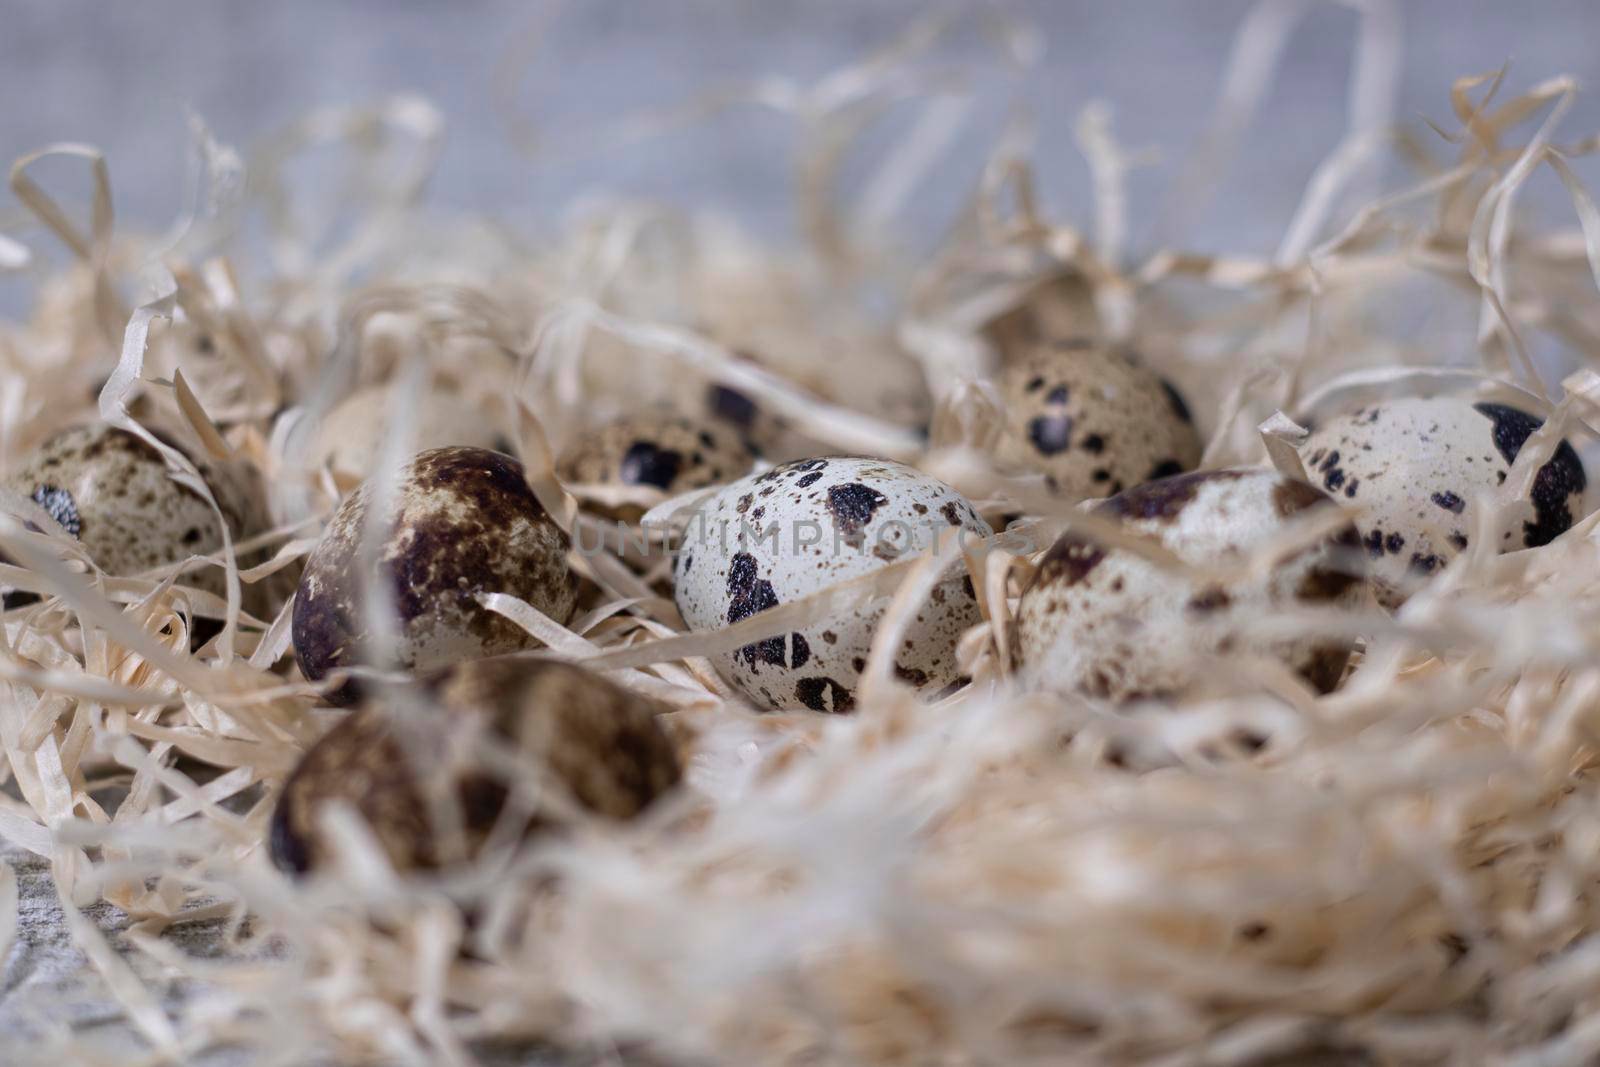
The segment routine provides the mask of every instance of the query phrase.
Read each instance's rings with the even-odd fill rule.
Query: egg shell
[[[325,415],[310,452],[314,467],[325,465],[336,471],[363,478],[371,473],[394,415],[396,398],[390,386],[371,386],[351,394]],[[449,390],[433,388],[421,390],[416,399],[409,443],[415,451],[452,446],[474,447],[509,452],[512,446],[485,411]]]
[[[488,731],[492,743],[508,745],[542,776],[534,785],[593,815],[619,821],[634,818],[679,784],[681,770],[676,750],[656,718],[665,708],[585,669],[565,663],[502,657],[466,663],[428,680],[424,687],[443,713],[439,721],[425,722],[415,745],[404,744],[391,709],[376,700],[351,713],[308,750],[285,783],[273,815],[269,836],[272,858],[282,868],[300,874],[327,864],[334,848],[320,829],[319,809],[333,799],[347,802],[365,819],[396,870],[439,866],[443,853],[429,816],[426,788],[442,784],[432,775],[445,775],[459,802],[467,855],[477,854],[509,798],[505,780],[469,764],[452,765],[446,756],[453,746],[468,753],[476,732]],[[528,826],[529,833],[551,832],[569,821],[558,804],[537,807]],[[408,757],[437,755],[438,764],[419,768]]]
[[[98,566],[111,575],[132,576],[192,556],[220,551],[224,540],[215,513],[198,493],[172,479],[159,451],[131,433],[105,425],[71,428],[45,441],[3,480],[6,488],[38,503],[66,532],[79,540]],[[190,457],[213,494],[235,540],[260,531],[266,523],[259,479],[244,465]],[[220,595],[224,581],[221,569],[206,566],[184,577],[186,582]]]
[[[983,326],[982,335],[998,350],[1002,365],[1029,358],[1040,345],[1058,341],[1099,338],[1103,332],[1090,285],[1082,275],[1074,271],[1056,274],[1041,279],[1032,285],[1015,306],[996,316]]]
[[[394,489],[394,520],[378,556],[399,615],[398,667],[421,671],[531,646],[536,641],[518,626],[476,603],[475,594],[500,591],[520,598],[560,623],[571,617],[577,586],[566,559],[570,541],[527,486],[521,464],[507,455],[482,449],[453,447],[419,452],[398,473]],[[355,665],[369,630],[364,621],[358,552],[367,508],[367,488],[365,484],[347,497],[308,559],[295,599],[292,636],[297,659],[306,678],[319,679],[335,668]],[[329,698],[346,704],[356,697],[355,686],[344,686]]]
[[[671,495],[722,483],[747,473],[755,459],[749,448],[728,428],[669,414],[653,414],[621,419],[580,436],[562,453],[557,472],[566,484],[623,485],[651,486]]]
[[[1108,496],[1132,486],[1192,469],[1201,456],[1201,443],[1185,401],[1170,384],[1120,350],[1080,339],[1044,343],[1030,356],[1010,364],[998,379],[1006,410],[1006,423],[996,444],[995,457],[1000,464],[1043,474],[1051,491],[1068,499]]]
[[[1544,420],[1512,406],[1457,397],[1402,398],[1374,404],[1328,421],[1309,436],[1300,450],[1308,475],[1344,505],[1362,508],[1356,519],[1381,601],[1391,607],[1400,605],[1412,589],[1468,546],[1474,524],[1473,507],[1480,494],[1497,489],[1505,480],[1522,445]],[[1569,528],[1583,512],[1587,476],[1576,452],[1564,441],[1536,475],[1529,494],[1503,510],[1496,549],[1506,551],[1544,545]]]
[[[831,299],[804,272],[772,271],[756,259],[742,255],[684,279],[695,287],[696,329],[740,359],[822,399],[901,426],[923,426],[931,415],[933,402],[923,365],[855,302]],[[757,442],[765,457],[779,462],[818,454],[823,447],[753,395],[748,397],[758,405]],[[808,445],[804,453],[787,450]]]
[[[887,565],[906,552],[930,548],[939,530],[953,525],[980,537],[992,532],[964,497],[952,488],[906,465],[879,459],[836,456],[795,461],[731,484],[710,498],[690,522],[675,565],[675,598],[680,611],[692,630],[713,630]],[[888,598],[881,598],[844,617],[832,618],[804,630],[764,640],[715,658],[720,674],[758,706],[772,709],[802,706],[816,711],[845,712],[854,708],[855,689]],[[959,566],[953,567],[915,616],[895,657],[896,674],[920,690],[937,692],[959,678],[954,646],[963,631],[981,620],[971,582]]]
[[[1229,655],[1276,656],[1323,693],[1338,685],[1351,650],[1347,642],[1315,636],[1275,638],[1250,634],[1247,627],[1274,611],[1301,605],[1359,606],[1366,594],[1359,576],[1360,554],[1353,527],[1277,565],[1270,573],[1225,587],[1204,587],[1124,550],[1106,549],[1070,530],[1048,550],[1020,601],[1017,616],[1018,666],[1026,683],[1034,688],[1119,701],[1170,696],[1194,690],[1222,671]],[[1145,484],[1097,504],[1092,511],[1151,537],[1189,563],[1202,566],[1247,554],[1311,509],[1335,506],[1316,488],[1266,469],[1231,469],[1191,473]]]
[[[933,410],[922,367],[906,354],[886,345],[874,346],[851,362],[848,375],[835,373],[836,359],[811,349],[788,353],[776,341],[759,348],[734,349],[739,360],[776,374],[786,382],[828,402],[906,428],[926,426]],[[754,452],[775,463],[811,457],[827,445],[741,388],[713,381],[697,391],[698,402],[712,421],[736,427]],[[679,404],[680,411],[694,408]]]

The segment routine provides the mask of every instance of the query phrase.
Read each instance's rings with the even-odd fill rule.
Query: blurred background
[[[729,210],[760,233],[792,233],[794,121],[759,106],[735,106],[712,118],[617,145],[617,120],[689,100],[698,92],[775,76],[809,83],[889,42],[933,5],[902,0],[587,0],[567,3],[250,0],[37,3],[3,0],[0,5],[0,149],[8,159],[52,141],[88,141],[107,151],[121,224],[159,231],[171,222],[181,203],[190,112],[201,117],[219,139],[244,149],[311,108],[415,91],[436,104],[448,125],[443,155],[429,188],[429,203],[442,211],[492,216],[532,233],[552,224],[571,203],[598,190]],[[1116,136],[1140,161],[1130,179],[1134,248],[1158,242],[1162,199],[1217,98],[1235,32],[1255,5],[1249,0],[1018,0],[1011,3],[951,5],[960,27],[931,56],[965,100],[962,133],[909,216],[913,226],[935,227],[973,186],[986,149],[1008,117],[1026,113],[1033,123],[1043,196],[1058,217],[1086,221],[1091,176],[1072,135],[1080,110],[1096,97],[1112,102]],[[1248,160],[1186,234],[1190,248],[1272,251],[1290,220],[1304,184],[1344,130],[1358,3],[1289,3],[1275,10],[1306,14],[1287,41],[1278,81],[1235,158]],[[1421,119],[1451,125],[1448,91],[1453,78],[1511,64],[1504,96],[1562,72],[1591,83],[1600,72],[1600,5],[1591,0],[1397,0],[1403,56],[1393,94],[1396,118],[1445,148]],[[1033,29],[1042,52],[1026,74],[1007,67],[991,19],[1000,12]],[[1600,99],[1585,93],[1562,128],[1571,140],[1600,128]],[[0,197],[0,222],[18,217],[9,191]],[[913,118],[890,115],[884,136]],[[1547,172],[1533,183],[1557,186]]]

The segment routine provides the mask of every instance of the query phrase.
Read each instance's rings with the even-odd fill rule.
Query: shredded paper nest
[[[668,705],[691,786],[635,823],[600,826],[426,875],[395,875],[359,819],[330,811],[341,860],[320,877],[294,881],[271,866],[262,840],[283,777],[337,715],[294,670],[286,606],[258,618],[255,591],[292,576],[350,482],[311,447],[331,406],[361,386],[392,389],[385,455],[404,456],[419,395],[447,387],[514,443],[540,499],[574,532],[601,506],[638,505],[669,524],[685,502],[558,482],[552,458],[581,429],[650,404],[698,405],[713,384],[739,392],[767,418],[769,457],[858,452],[906,460],[956,485],[983,509],[1116,538],[1115,531],[985,462],[998,414],[992,325],[1030,300],[1076,300],[1182,387],[1208,436],[1204,466],[1273,463],[1295,474],[1298,428],[1367,396],[1446,391],[1507,394],[1549,419],[1512,468],[1507,495],[1527,485],[1563,435],[1584,450],[1600,412],[1600,214],[1569,164],[1600,141],[1563,139],[1574,83],[1558,76],[1514,97],[1499,73],[1438,87],[1443,120],[1397,134],[1388,89],[1398,58],[1384,5],[1365,6],[1347,134],[1316,171],[1281,246],[1269,256],[1129,248],[1124,176],[1133,164],[1101,106],[1085,110],[1077,134],[1095,179],[1094,225],[1082,233],[1048,216],[1033,186],[1025,121],[995,131],[984,179],[932,251],[892,225],[961,122],[937,45],[968,25],[920,22],[885,50],[811,85],[768,80],[594,134],[614,142],[753,100],[799,126],[800,245],[767,247],[726,219],[603,202],[536,242],[423,215],[416,203],[440,147],[440,116],[416,98],[314,113],[245,159],[196,123],[191,207],[170,234],[144,239],[115,229],[106,163],[92,147],[59,144],[15,163],[10,183],[28,214],[0,238],[0,264],[39,279],[31,317],[0,325],[0,450],[14,459],[63,426],[101,419],[147,438],[182,482],[211,499],[188,455],[253,464],[270,488],[271,531],[155,575],[109,577],[20,497],[0,508],[0,583],[41,599],[5,611],[0,650],[1,839],[48,860],[69,936],[130,1032],[116,1057],[81,1032],[42,1023],[15,1055],[71,1062],[472,1063],[513,1048],[609,1062],[756,1064],[1591,1063],[1600,1055],[1600,544],[1591,515],[1548,546],[1501,556],[1469,550],[1399,611],[1258,620],[1359,635],[1359,662],[1341,689],[1323,698],[1264,666],[1239,669],[1235,693],[1134,712],[1013,687],[1011,616],[1033,560],[1021,551],[942,548],[710,634],[688,634],[661,585],[665,557],[573,556],[592,592],[569,630],[505,594],[485,599],[548,646]],[[968,687],[924,704],[874,655],[851,716],[753,712],[736,701],[706,658],[884,595],[894,596],[874,650],[887,649],[948,563],[960,559],[978,588],[985,619],[959,646]],[[1263,97],[1287,5],[1266,4],[1244,24],[1223,101],[1174,197],[1181,220],[1229,173],[1225,195],[1249,195],[1249,159],[1233,159],[1239,132]],[[905,140],[880,146],[864,195],[841,192],[842,164],[891,105],[920,115]],[[1537,228],[1518,210],[1518,191],[1543,169],[1565,184],[1577,223]],[[290,164],[313,153],[343,153],[348,181],[336,195],[294,187]],[[1039,61],[1026,30],[988,25],[1005,70]],[[42,175],[67,172],[59,156],[89,169],[93,198],[75,208]],[[0,946],[18,937],[16,876],[0,867]],[[200,924],[216,931],[202,953],[175,933]],[[224,624],[191,652],[197,620]]]

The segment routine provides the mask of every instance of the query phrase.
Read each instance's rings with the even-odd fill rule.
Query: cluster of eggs
[[[1224,679],[1217,658],[1286,668],[1319,693],[1340,685],[1354,645],[1336,630],[1272,625],[1288,609],[1352,609],[1372,595],[1391,609],[1477,537],[1476,508],[1497,507],[1496,551],[1548,544],[1582,514],[1586,474],[1564,441],[1533,477],[1504,488],[1516,457],[1542,421],[1512,406],[1451,397],[1395,400],[1354,410],[1315,427],[1300,450],[1307,481],[1265,467],[1200,470],[1201,438],[1182,395],[1134,354],[1098,336],[1089,303],[1067,290],[1053,314],[995,324],[1004,419],[991,454],[1001,470],[1039,477],[1049,492],[1151,546],[1144,552],[1068,530],[1038,556],[1016,604],[1014,646],[1018,679],[1030,689],[1122,703],[1197,694]],[[335,704],[360,704],[308,751],[283,788],[271,833],[272,854],[284,868],[306,872],[328,859],[320,806],[344,799],[365,817],[396,867],[434,867],[445,854],[427,790],[453,792],[465,854],[475,850],[505,818],[516,817],[524,832],[558,830],[576,813],[628,820],[674,789],[682,771],[655,704],[577,666],[515,655],[539,644],[523,627],[484,605],[484,593],[510,594],[558,625],[568,623],[581,599],[572,538],[536,495],[506,443],[471,405],[442,393],[424,396],[412,442],[421,449],[386,479],[385,515],[374,515],[375,483],[361,482],[348,492],[303,566],[293,604],[292,644],[300,670]],[[588,501],[590,517],[637,523],[645,500],[702,491],[672,565],[672,596],[690,630],[713,632],[922,553],[951,534],[977,544],[994,532],[971,500],[914,467],[874,456],[815,456],[756,469],[755,404],[715,387],[695,418],[665,409],[622,419],[579,436],[556,460],[559,479],[593,497],[615,488],[627,505]],[[964,564],[951,564],[888,648],[878,648],[886,595],[713,655],[718,673],[755,709],[850,713],[868,659],[886,655],[895,678],[930,698],[965,682],[957,644],[986,615]],[[116,429],[88,427],[51,439],[4,479],[8,490],[33,502],[109,574],[137,574],[221,547],[216,515],[142,440]],[[335,409],[312,444],[314,464],[360,481],[375,464],[389,397],[382,388],[360,391]],[[232,466],[193,457],[235,539],[267,525],[261,487]],[[437,755],[464,737],[494,745],[524,762],[536,784],[532,794]],[[373,684],[371,667],[390,667],[419,680],[408,690]],[[432,718],[397,714],[406,692],[441,710]],[[454,743],[425,736],[446,723]]]

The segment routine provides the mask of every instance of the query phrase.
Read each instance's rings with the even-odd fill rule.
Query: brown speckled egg
[[[1374,404],[1331,420],[1311,434],[1300,451],[1309,476],[1343,504],[1364,509],[1357,522],[1382,602],[1396,608],[1416,585],[1469,545],[1474,500],[1503,483],[1524,442],[1542,425],[1542,419],[1510,406],[1455,397],[1401,399]],[[1497,548],[1501,552],[1545,545],[1568,529],[1584,513],[1585,471],[1575,451],[1564,441],[1536,475],[1529,495],[1505,510]]]
[[[688,527],[675,566],[675,600],[685,620],[695,630],[720,629],[760,612],[882,567],[909,553],[927,550],[939,531],[954,525],[979,538],[992,532],[966,499],[950,487],[908,466],[880,459],[829,457],[791,462],[731,484],[706,501]],[[759,706],[774,709],[801,707],[828,712],[852,711],[856,685],[887,602],[886,598],[796,632],[773,637],[715,658],[720,674]],[[953,568],[912,621],[894,661],[898,676],[922,691],[935,692],[958,680],[955,646],[962,632],[981,619],[971,583],[959,565]]]
[[[1121,351],[1084,340],[1063,340],[1042,345],[1033,355],[1010,364],[998,379],[1007,411],[1007,422],[996,445],[995,458],[1001,464],[1044,474],[1050,491],[1070,499],[1107,496],[1139,484],[1192,469],[1199,461],[1202,446],[1188,409],[1175,388]]]
[[[130,576],[195,555],[209,554],[222,548],[222,533],[212,510],[198,494],[172,479],[159,452],[132,434],[101,424],[67,430],[47,440],[4,479],[5,487],[36,502],[68,533],[79,540],[97,564],[110,575]],[[259,531],[266,524],[259,482],[245,465],[191,457],[213,494],[235,540]],[[186,580],[201,588],[220,593],[223,581],[221,570],[211,567],[195,570]]]
[[[1230,655],[1274,656],[1298,672],[1319,692],[1337,686],[1351,652],[1347,642],[1316,636],[1274,638],[1251,633],[1248,627],[1277,611],[1301,605],[1358,606],[1365,595],[1363,582],[1351,570],[1360,568],[1360,549],[1353,528],[1281,563],[1265,575],[1222,587],[1198,587],[1190,580],[1123,550],[1108,550],[1069,531],[1050,548],[1021,599],[1017,619],[1019,670],[1030,687],[1059,692],[1079,692],[1114,701],[1164,697],[1191,691],[1226,671]],[[1095,505],[1094,512],[1151,537],[1190,564],[1204,565],[1246,555],[1310,509],[1333,506],[1333,502],[1316,488],[1266,469],[1227,469],[1186,474],[1145,484]]]
[[[394,414],[394,392],[389,386],[374,386],[360,390],[343,400],[326,414],[312,446],[312,462],[359,478],[370,474]],[[410,445],[417,451],[450,446],[474,447],[511,452],[510,441],[497,431],[495,421],[486,412],[446,389],[428,388],[419,393],[413,416]]]
[[[755,458],[749,448],[727,427],[698,423],[682,417],[662,413],[622,419],[577,438],[565,451],[558,462],[558,475],[568,484],[649,486],[660,490],[668,496],[729,481],[748,472]]]
[[[582,668],[560,662],[500,658],[468,662],[428,681],[427,688],[448,716],[445,721],[420,724],[441,732],[408,749],[394,733],[398,726],[384,706],[374,703],[353,712],[308,750],[287,780],[273,816],[269,840],[273,860],[283,869],[302,874],[328,862],[331,846],[319,829],[318,807],[336,798],[350,804],[366,821],[397,871],[436,867],[443,859],[423,789],[429,773],[449,773],[459,802],[467,856],[477,853],[507,803],[505,780],[486,772],[446,768],[443,754],[461,731],[486,731],[548,777],[529,784],[540,790],[553,790],[585,812],[605,819],[626,820],[635,817],[679,783],[681,772],[675,748],[655,718],[664,708]],[[537,806],[528,825],[529,832],[556,830],[566,821],[556,806]],[[441,754],[437,767],[416,768],[406,756]]]
[[[530,646],[535,640],[509,620],[486,610],[474,599],[478,593],[501,592],[517,596],[560,623],[570,618],[577,588],[565,558],[570,541],[527,486],[521,464],[504,454],[476,448],[452,447],[419,452],[400,471],[394,488],[395,520],[378,556],[399,615],[398,667],[423,671]],[[366,513],[366,486],[347,497],[307,561],[295,598],[292,641],[303,674],[315,681],[334,669],[361,663],[360,646],[370,632],[363,619],[358,550]],[[356,697],[353,687],[345,686],[329,698],[345,704]]]
[[[1027,358],[1042,344],[1080,338],[1095,338],[1101,334],[1101,324],[1090,286],[1081,274],[1074,271],[1052,275],[1037,282],[1015,306],[997,316],[984,325],[982,335],[997,349],[1003,366]]]

